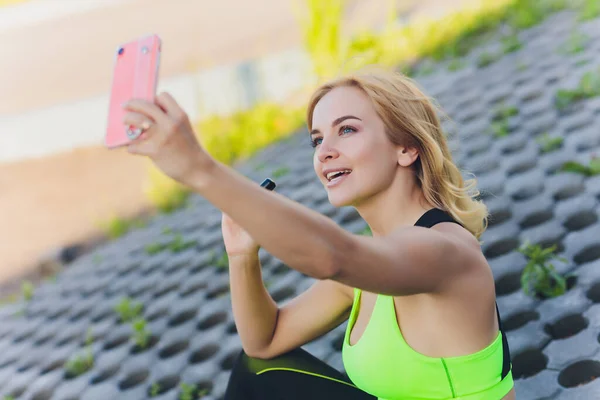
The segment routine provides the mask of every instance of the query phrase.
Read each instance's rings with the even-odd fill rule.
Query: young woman
[[[493,276],[477,240],[486,228],[487,208],[472,197],[475,180],[464,181],[451,156],[432,103],[410,79],[399,74],[379,72],[344,77],[319,87],[309,102],[307,123],[314,152],[314,169],[334,207],[353,206],[370,227],[373,237],[350,234],[330,219],[279,194],[270,192],[214,159],[200,145],[185,113],[169,94],[162,93],[154,104],[134,99],[128,103],[124,124],[144,128],[144,135],[129,145],[129,152],[149,156],[163,172],[199,193],[223,212],[222,231],[229,259],[233,312],[243,348],[232,371],[225,399],[364,399],[409,400],[440,399],[483,400],[515,400],[508,345],[497,312]],[[258,257],[260,246],[292,268],[319,280],[313,286],[280,309],[263,286]],[[331,330],[349,318],[342,351],[344,366],[350,379],[299,347]]]

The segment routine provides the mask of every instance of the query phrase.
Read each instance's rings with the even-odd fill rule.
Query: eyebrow
[[[331,127],[334,127],[339,124],[345,120],[350,119],[356,119],[360,121],[363,121],[359,118],[351,115],[346,115],[336,119],[332,122]],[[321,132],[317,129],[312,129],[309,135],[311,136]]]

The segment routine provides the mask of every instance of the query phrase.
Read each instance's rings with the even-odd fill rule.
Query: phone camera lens
[[[118,50],[118,54],[121,55],[124,53],[124,48],[122,47],[121,46]]]

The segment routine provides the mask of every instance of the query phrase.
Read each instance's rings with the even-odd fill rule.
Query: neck
[[[401,227],[413,226],[420,217],[427,211],[435,207],[427,202],[422,191],[412,177],[405,179],[398,179],[388,189],[365,201],[356,207],[357,211],[369,226],[374,237],[387,235]]]

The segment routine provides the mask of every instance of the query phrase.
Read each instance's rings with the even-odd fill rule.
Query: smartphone
[[[266,189],[271,191],[275,189],[276,185],[276,183],[270,179],[268,178],[267,178],[263,180],[263,181],[260,185],[261,187],[266,188]]]
[[[125,126],[122,121],[126,111],[122,107],[123,103],[134,98],[142,99],[153,102],[155,98],[159,69],[161,50],[161,38],[154,33],[120,45],[116,50],[112,82],[109,99],[109,108],[105,144],[109,148],[115,148],[126,145],[133,140],[141,135],[141,130],[131,126]]]

